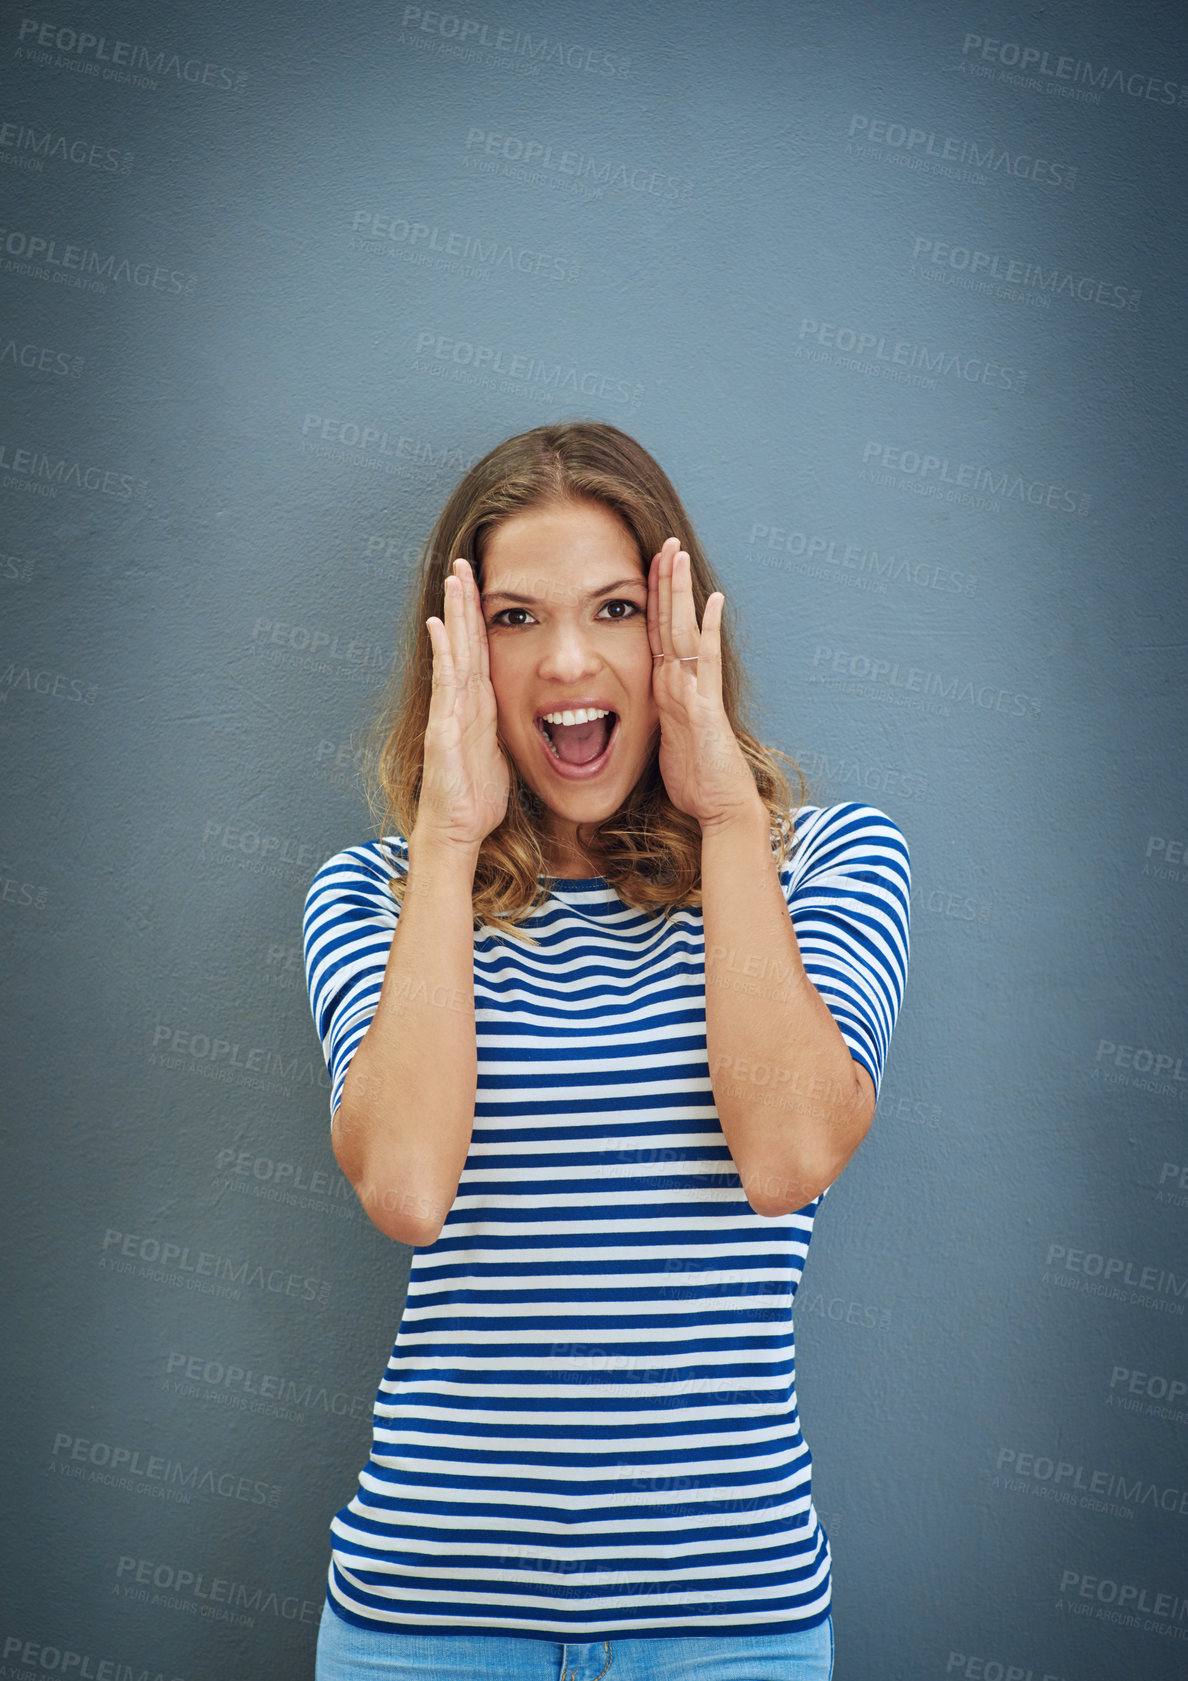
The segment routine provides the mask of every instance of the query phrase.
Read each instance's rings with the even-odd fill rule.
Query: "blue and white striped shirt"
[[[372,1450],[354,1497],[333,1519],[328,1599],[340,1616],[367,1628],[562,1639],[792,1632],[823,1621],[830,1607],[830,1547],[811,1500],[811,1457],[798,1425],[792,1308],[821,1196],[786,1217],[758,1217],[747,1203],[720,1127],[707,1066],[703,919],[698,908],[651,914],[627,907],[602,878],[558,881],[546,904],[520,925],[541,942],[533,947],[481,926],[475,933],[476,1101],[472,1141],[455,1199],[437,1241],[413,1251],[406,1306],[375,1404]],[[871,806],[848,804],[796,812],[796,847],[780,874],[805,965],[855,1057],[878,1086],[907,977],[910,861],[897,825]],[[304,941],[308,987],[337,1108],[348,1066],[377,1006],[398,909],[385,883],[408,866],[406,841],[397,836],[347,849],[320,868],[306,898]],[[780,977],[753,977],[729,954],[726,969],[740,989],[767,987]]]

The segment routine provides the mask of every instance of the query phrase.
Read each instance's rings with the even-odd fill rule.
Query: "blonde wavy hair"
[[[366,741],[365,786],[380,833],[410,837],[418,813],[432,684],[432,646],[425,621],[431,614],[444,620],[444,585],[456,556],[469,559],[482,593],[484,544],[497,525],[532,508],[563,500],[598,502],[616,514],[634,538],[644,575],[668,536],[677,534],[690,557],[694,603],[699,624],[709,597],[720,586],[675,489],[656,461],[630,436],[608,423],[573,421],[538,427],[501,442],[468,471],[448,499],[424,546],[418,586],[410,589],[396,663]],[[629,796],[611,816],[579,829],[579,839],[601,862],[601,874],[625,904],[644,911],[701,905],[701,832],[698,820],[673,806],[658,771],[659,733],[647,762]],[[545,903],[550,893],[538,826],[544,805],[522,778],[499,730],[496,734],[511,775],[506,816],[481,844],[473,885],[474,920],[537,944],[517,923]],[[749,688],[728,627],[729,607],[721,628],[723,706],[771,818],[772,854],[782,864],[793,843],[792,788],[775,758],[787,759],[799,782],[798,805],[805,803],[805,778],[788,754],[764,746],[747,727]],[[400,904],[407,878],[397,873],[388,884]]]

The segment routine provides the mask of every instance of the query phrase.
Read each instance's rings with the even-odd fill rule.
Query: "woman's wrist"
[[[410,885],[415,888],[440,878],[463,880],[472,885],[481,843],[459,840],[418,820],[408,840]]]
[[[770,836],[771,824],[770,814],[757,789],[753,789],[752,795],[736,808],[711,819],[700,819],[703,840],[726,834],[759,835]]]

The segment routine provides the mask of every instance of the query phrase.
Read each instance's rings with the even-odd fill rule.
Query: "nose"
[[[594,674],[601,667],[601,660],[589,630],[579,622],[567,622],[563,617],[554,621],[547,632],[540,662],[540,675],[545,679],[571,684],[577,679]]]

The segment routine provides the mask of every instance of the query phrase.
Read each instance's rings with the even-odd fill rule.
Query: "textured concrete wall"
[[[369,834],[353,751],[389,661],[412,555],[460,470],[500,438],[555,416],[605,417],[637,435],[670,470],[720,571],[753,671],[764,737],[801,757],[817,799],[868,798],[902,824],[915,862],[914,966],[874,1129],[823,1212],[798,1311],[801,1403],[836,1559],[837,1681],[1111,1681],[1182,1676],[1188,1639],[1185,1307],[1188,1302],[1188,1031],[1185,1014],[1183,222],[1188,26],[1179,6],[866,4],[409,6],[61,0],[2,22],[0,730],[7,795],[0,844],[12,1321],[3,1362],[10,1444],[0,1674],[288,1681],[310,1673],[333,1513],[365,1458],[370,1404],[399,1316],[408,1256],[368,1225],[329,1152],[326,1081],[300,971],[299,908],[318,863]]]

